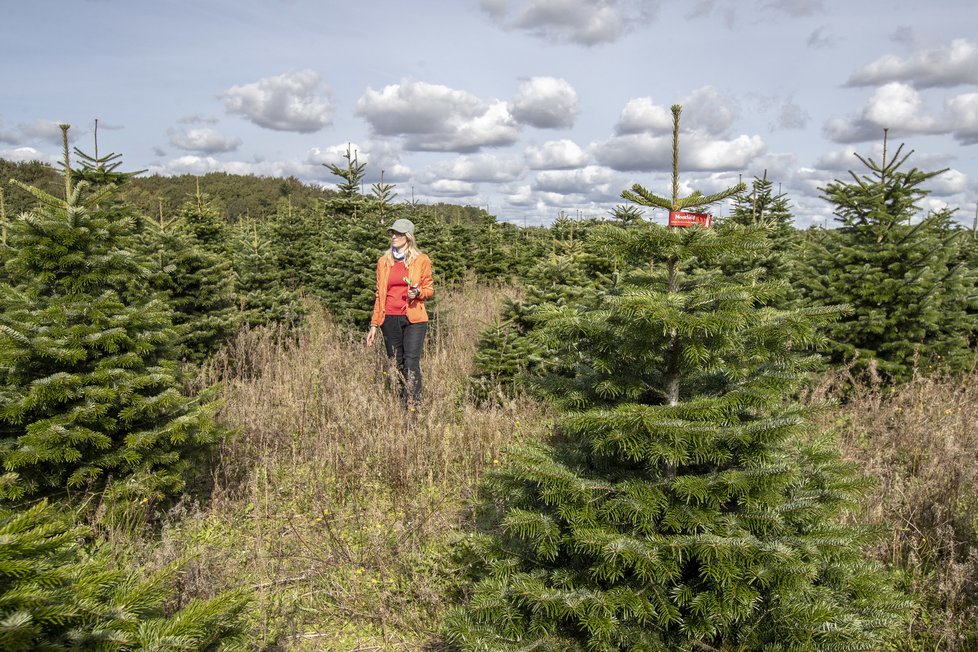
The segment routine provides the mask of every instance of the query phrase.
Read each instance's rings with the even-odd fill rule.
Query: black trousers
[[[381,327],[387,356],[394,361],[398,375],[399,391],[408,406],[415,406],[420,402],[422,383],[420,360],[424,340],[427,330],[428,322],[410,323],[405,315],[386,317]]]

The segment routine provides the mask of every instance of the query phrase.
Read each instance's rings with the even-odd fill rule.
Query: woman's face
[[[407,239],[405,234],[394,231],[388,231],[389,235],[391,239],[392,246],[397,249],[403,248],[407,244]]]

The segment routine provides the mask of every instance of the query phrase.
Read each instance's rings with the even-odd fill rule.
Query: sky
[[[797,227],[834,225],[831,205],[819,196],[825,184],[865,170],[855,154],[881,161],[884,129],[888,129],[888,158],[903,144],[908,167],[946,171],[928,182],[922,212],[952,206],[959,221],[971,226],[978,201],[978,9],[968,0],[380,0],[1,0],[0,21],[0,159],[57,162],[61,157],[59,122],[68,122],[73,145],[92,153],[97,119],[99,153],[119,152],[125,169],[164,175],[211,172],[288,176],[332,188],[338,179],[323,164],[343,165],[348,146],[366,166],[365,189],[378,180],[394,185],[398,200],[479,205],[504,222],[545,226],[558,216],[607,217],[635,182],[664,197],[671,193],[671,104],[681,104],[681,194],[715,192],[765,174],[790,200]],[[645,218],[665,224],[665,212],[646,208]]]

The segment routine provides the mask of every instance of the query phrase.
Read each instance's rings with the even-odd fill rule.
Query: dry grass
[[[875,490],[866,498],[860,519],[880,526],[886,534],[880,541],[876,552],[881,561],[901,572],[907,588],[921,600],[921,610],[906,635],[904,649],[961,651],[978,649],[978,375],[962,378],[918,377],[904,386],[889,388],[871,382],[858,387],[841,407],[824,415],[824,426],[837,428],[845,456],[860,463],[865,473],[876,480]]]
[[[541,406],[523,398],[493,409],[477,407],[465,390],[478,333],[496,313],[504,292],[471,285],[443,294],[422,361],[425,392],[423,410],[409,416],[395,399],[381,342],[367,350],[361,334],[351,334],[333,325],[323,313],[314,311],[301,333],[246,330],[211,365],[205,381],[222,383],[225,404],[221,418],[237,432],[221,449],[214,470],[212,497],[207,505],[182,506],[172,514],[161,538],[144,549],[143,562],[159,566],[189,552],[194,556],[182,575],[181,601],[245,580],[257,594],[251,615],[255,646],[286,650],[415,650],[434,643],[438,615],[454,578],[445,545],[462,518],[465,498],[471,495],[485,466],[497,463],[501,448],[522,438],[545,435],[550,417]]]

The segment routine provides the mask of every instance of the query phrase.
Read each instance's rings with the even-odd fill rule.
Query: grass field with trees
[[[766,176],[714,196],[678,196],[679,107],[674,107],[674,182],[671,196],[635,185],[607,220],[558,218],[547,228],[519,229],[475,208],[399,201],[391,185],[363,186],[364,168],[350,151],[332,190],[286,180],[223,175],[143,178],[121,170],[121,157],[65,150],[62,167],[0,161],[0,460],[0,648],[7,650],[834,650],[978,650],[978,374],[975,363],[978,238],[947,211],[921,214],[934,172],[915,169],[911,153],[886,141],[882,160],[858,159],[852,174],[821,189],[839,219],[834,228],[799,230],[792,225],[791,203]],[[424,357],[424,410],[412,417],[401,410],[382,349],[363,346],[376,260],[394,218],[410,218],[435,265],[437,290]],[[706,210],[727,199],[732,210],[710,228],[661,226],[666,211]]]

